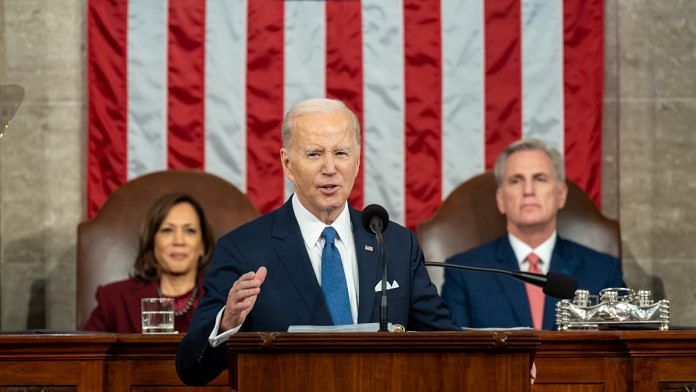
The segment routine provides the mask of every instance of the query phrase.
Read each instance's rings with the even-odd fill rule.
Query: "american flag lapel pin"
[[[372,252],[374,250],[373,246],[369,245],[365,245],[364,249],[367,251]]]

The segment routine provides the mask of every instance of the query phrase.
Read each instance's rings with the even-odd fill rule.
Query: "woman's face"
[[[205,252],[199,218],[193,206],[185,201],[172,207],[155,234],[154,249],[155,258],[162,274],[179,275],[195,275],[199,259]]]

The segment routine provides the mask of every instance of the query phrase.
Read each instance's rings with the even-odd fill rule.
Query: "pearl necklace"
[[[174,316],[179,317],[185,315],[191,308],[196,298],[198,290],[198,286],[196,285],[195,285],[192,291],[192,293],[186,304],[182,310],[180,311],[175,311]],[[157,291],[158,297],[164,297],[161,292],[161,290],[158,283],[157,287]]]

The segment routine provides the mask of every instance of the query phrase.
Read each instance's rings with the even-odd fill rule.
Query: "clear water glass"
[[[175,304],[173,298],[141,298],[141,305],[142,332],[146,334],[169,333],[174,333],[174,308]]]

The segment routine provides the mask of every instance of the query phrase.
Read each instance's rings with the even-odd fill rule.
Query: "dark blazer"
[[[529,305],[524,283],[506,275],[451,269],[445,271],[445,280],[442,290],[442,296],[449,308],[456,323],[461,326],[478,328],[495,327],[532,327],[532,323]],[[550,270],[572,276],[577,280],[580,289],[587,289],[592,294],[597,294],[599,290],[609,287],[625,287],[622,275],[620,260],[606,254],[600,253],[571,241],[557,237],[550,265]],[[519,266],[509,241],[507,234],[497,239],[452,257],[446,262],[458,264],[519,271]],[[543,320],[543,329],[555,329],[555,307],[558,299],[546,295]]]
[[[177,373],[186,384],[204,384],[216,377],[226,366],[226,344],[214,348],[209,345],[208,338],[214,327],[216,315],[225,304],[230,286],[244,273],[266,266],[268,273],[254,307],[247,317],[240,331],[286,331],[289,325],[331,325],[332,321],[305,247],[299,226],[294,214],[290,199],[282,207],[234,230],[218,240],[211,268],[204,280],[205,295],[195,313],[188,335],[182,340],[177,353]],[[414,234],[392,221],[384,234],[389,283],[397,280],[399,287],[388,291],[390,322],[402,324],[409,330],[452,330],[457,329],[429,277],[424,266],[423,254]],[[375,237],[363,229],[360,223],[360,212],[350,208],[350,214],[355,244],[359,278],[358,323],[378,322],[379,318],[378,294],[374,288],[381,279],[378,258],[378,250]]]
[[[142,333],[141,312],[141,299],[157,297],[157,281],[141,282],[134,279],[127,279],[99,287],[96,292],[97,306],[92,312],[89,319],[83,329],[86,330],[119,333]],[[187,331],[192,318],[193,311],[189,311],[184,315],[175,317],[175,330],[182,332]],[[199,289],[199,299],[202,294]]]

